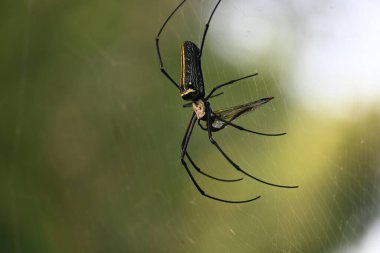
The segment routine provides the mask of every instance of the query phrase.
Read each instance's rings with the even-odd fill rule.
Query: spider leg
[[[255,74],[248,75],[237,79],[231,80],[227,82],[221,84],[214,87],[211,91],[205,98],[204,100],[206,101],[210,98],[211,98],[214,92],[219,89],[223,87],[234,83],[244,79],[252,77],[258,75],[258,73],[253,73]]]
[[[205,172],[204,172],[197,166],[188,153],[189,152],[186,152],[186,156],[194,168],[201,174],[205,176],[218,181],[227,182],[234,182],[242,180],[244,178],[232,179],[221,179],[208,174]]]
[[[208,21],[205,26],[205,28],[202,39],[201,44],[199,58],[201,58],[203,50],[203,48],[204,44],[208,29],[209,29],[209,25],[214,14],[217,8],[221,1],[222,0],[219,0],[215,6],[210,16]]]
[[[210,106],[208,102],[206,102],[206,106],[207,124],[207,129],[210,142],[215,146],[222,155],[235,169],[249,177],[257,181],[271,186],[283,188],[298,188],[298,186],[290,186],[280,185],[268,182],[265,181],[251,175],[243,170],[234,162],[231,159],[222,149],[219,145],[214,139],[212,135],[212,130],[211,132],[212,127],[211,114],[211,110]]]
[[[195,113],[193,113],[181,145],[182,150],[181,155],[181,161],[197,190],[204,196],[208,198],[223,202],[230,203],[243,203],[253,201],[261,197],[262,196],[258,196],[252,199],[245,200],[239,201],[235,201],[227,200],[215,197],[208,194],[204,192],[204,191],[199,185],[196,181],[187,165],[186,161],[185,161],[184,157],[187,151],[187,147],[196,121]]]
[[[221,179],[208,174],[200,169],[193,160],[190,156],[186,149],[186,154],[185,154],[188,159],[197,172],[205,176],[213,179],[218,181],[227,182],[234,182],[242,180],[244,178],[232,179]],[[184,140],[182,143],[182,150],[184,146]]]
[[[268,136],[281,136],[287,134],[285,133],[272,134],[270,133],[264,133],[250,130],[235,124],[229,121],[222,119],[224,118],[218,117],[218,116],[214,114],[214,117],[219,120],[230,126],[242,131],[244,131],[255,134],[259,135]]]
[[[183,5],[186,0],[183,0],[173,11],[168,17],[160,29],[157,35],[155,40],[156,42],[156,48],[160,64],[160,69],[163,74],[175,85],[177,89],[179,89],[179,85],[174,80],[168,73],[164,67],[163,61],[161,56],[159,44],[159,38],[164,28],[168,22],[179,8]]]

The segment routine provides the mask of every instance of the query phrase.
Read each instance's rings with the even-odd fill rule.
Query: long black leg
[[[184,157],[187,150],[188,143],[190,139],[192,133],[196,120],[196,116],[194,112],[193,113],[191,117],[190,121],[188,125],[184,136],[181,145],[181,158],[183,158]]]
[[[212,96],[215,91],[223,87],[234,83],[244,79],[252,77],[258,75],[258,73],[254,73],[254,74],[249,75],[236,79],[223,83],[214,87],[211,91],[205,98],[204,100],[206,100],[206,101]]]
[[[181,161],[197,190],[204,196],[211,199],[223,202],[230,203],[244,203],[248,202],[253,201],[261,197],[262,196],[258,196],[252,199],[240,201],[236,201],[226,200],[215,197],[212,196],[204,192],[204,191],[199,185],[196,181],[187,165],[187,164],[184,159],[184,157],[187,151],[187,147],[196,121],[195,113],[193,113],[189,124],[187,129],[183,140],[181,146],[182,150],[181,155]]]
[[[241,180],[244,178],[232,179],[221,179],[208,174],[205,172],[204,172],[197,166],[188,153],[189,152],[186,152],[186,156],[192,165],[196,170],[197,171],[201,174],[205,176],[218,181],[227,182],[236,182]]]
[[[237,170],[251,178],[262,183],[272,186],[283,188],[298,188],[298,186],[287,186],[270,183],[253,176],[243,170],[234,162],[227,155],[221,148],[217,142],[213,139],[212,134],[212,130],[211,132],[212,127],[211,114],[211,110],[210,106],[208,102],[206,102],[206,104],[207,126],[208,134],[210,142],[215,146],[227,161]]]
[[[235,124],[229,121],[223,119],[214,114],[214,117],[219,120],[230,126],[235,128],[239,130],[245,131],[251,133],[259,135],[268,136],[281,136],[287,134],[285,133],[280,133],[276,134],[264,133],[250,130]]]
[[[214,14],[217,8],[221,1],[222,0],[219,0],[215,6],[210,16],[208,21],[205,26],[205,28],[202,39],[201,44],[199,58],[201,58],[203,50],[203,48],[207,32],[209,28],[209,25]]]
[[[196,171],[205,176],[213,179],[218,181],[227,182],[234,182],[242,180],[242,178],[236,179],[221,179],[208,174],[202,171],[195,163],[190,156],[186,150],[186,156],[189,160],[192,165],[196,170]],[[190,134],[192,133],[188,131],[193,131],[192,130],[192,129],[190,130],[191,122],[192,122],[191,120],[186,131],[186,134]],[[185,140],[190,138],[190,136],[187,138],[184,138],[182,143],[181,146],[182,150],[183,149],[185,144]],[[184,136],[186,137],[186,135]],[[192,119],[193,121],[193,118]],[[187,145],[186,146],[187,148]]]
[[[157,35],[155,40],[156,42],[156,48],[160,64],[160,69],[163,74],[175,85],[178,90],[179,88],[179,86],[170,75],[169,75],[164,67],[163,61],[161,56],[159,44],[159,38],[164,28],[168,22],[174,14],[182,5],[187,0],[183,0],[173,11],[168,17],[162,26]]]

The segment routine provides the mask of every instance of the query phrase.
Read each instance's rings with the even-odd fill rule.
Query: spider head
[[[205,115],[206,114],[205,111],[205,106],[204,102],[200,99],[199,100],[193,101],[192,106],[194,113],[195,111],[196,116],[198,119],[202,119]]]

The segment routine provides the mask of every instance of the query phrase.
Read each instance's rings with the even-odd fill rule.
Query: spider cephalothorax
[[[204,118],[205,114],[206,114],[205,110],[205,106],[204,102],[200,99],[199,99],[195,101],[193,101],[192,106],[194,112],[197,118],[200,119]]]

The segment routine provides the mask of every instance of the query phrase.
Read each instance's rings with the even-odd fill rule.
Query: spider
[[[190,41],[185,41],[181,47],[181,73],[179,85],[165,69],[161,55],[159,43],[160,35],[169,21],[176,12],[187,0],[183,0],[172,12],[167,18],[160,29],[155,40],[157,53],[161,71],[179,91],[182,98],[186,101],[191,101],[182,107],[192,107],[193,111],[192,115],[181,144],[181,162],[198,191],[205,197],[215,200],[228,203],[243,203],[256,200],[261,197],[260,195],[246,200],[228,200],[216,197],[206,193],[196,181],[185,160],[186,157],[197,172],[212,179],[224,182],[234,182],[242,180],[242,178],[234,179],[223,179],[215,177],[204,172],[198,167],[191,157],[187,149],[193,129],[196,123],[204,130],[208,133],[209,140],[229,163],[239,172],[255,180],[268,185],[276,187],[289,188],[296,188],[299,186],[288,186],[271,183],[260,179],[246,172],[227,155],[213,137],[213,132],[221,130],[228,126],[235,128],[239,130],[255,134],[267,136],[280,136],[287,133],[271,134],[252,131],[236,124],[232,123],[235,119],[245,114],[254,110],[273,99],[273,97],[269,97],[234,107],[213,111],[210,105],[209,99],[220,95],[224,93],[213,94],[218,90],[223,87],[257,75],[257,73],[252,74],[220,84],[214,87],[208,95],[205,95],[205,88],[202,73],[201,64],[201,60],[204,44],[211,20],[221,1],[219,0],[213,9],[204,29],[200,48],[194,43]],[[205,127],[201,122],[206,122]]]

